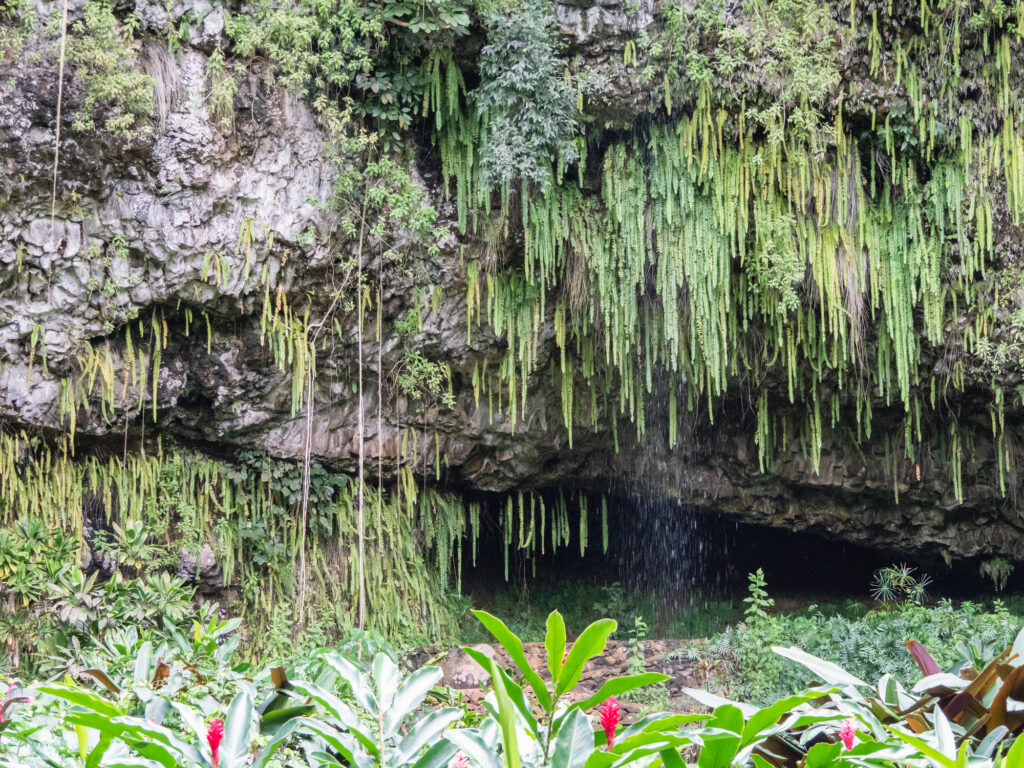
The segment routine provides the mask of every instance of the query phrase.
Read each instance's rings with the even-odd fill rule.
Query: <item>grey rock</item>
[[[198,559],[194,554],[183,548],[179,552],[179,560],[175,570],[175,576],[191,583],[197,583],[202,591],[215,591],[224,587],[223,574],[212,548],[208,543],[203,543]]]
[[[441,685],[456,689],[472,689],[481,687],[489,681],[490,675],[481,668],[479,664],[461,649],[456,648],[449,651],[439,664],[443,674]],[[472,649],[484,654],[493,660],[497,658],[497,654],[491,646],[486,644],[472,646]]]

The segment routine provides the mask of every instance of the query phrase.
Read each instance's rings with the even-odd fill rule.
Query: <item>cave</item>
[[[504,503],[493,498],[482,522],[474,562],[470,553],[464,553],[460,590],[478,607],[519,611],[537,617],[556,606],[569,605],[591,620],[599,618],[610,594],[621,602],[619,620],[630,619],[630,611],[647,616],[652,635],[670,637],[687,630],[724,628],[726,619],[741,617],[748,592],[748,575],[760,569],[776,610],[788,613],[818,607],[825,611],[848,610],[864,611],[884,605],[871,594],[876,571],[890,566],[911,567],[916,577],[928,577],[926,605],[942,600],[988,602],[1022,589],[1021,574],[1011,574],[999,590],[974,561],[948,563],[943,559],[892,549],[865,547],[822,534],[740,522],[728,516],[668,501],[654,501],[633,495],[608,495],[608,549],[604,552],[600,538],[600,501],[590,504],[588,545],[582,555],[575,542],[552,553],[510,549],[505,577],[506,548],[497,518]],[[706,626],[697,619],[702,613],[712,617]],[[579,599],[595,601],[594,605],[577,606]]]

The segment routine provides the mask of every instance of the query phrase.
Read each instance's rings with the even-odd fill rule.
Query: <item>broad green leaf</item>
[[[136,717],[126,716],[112,720],[112,726],[123,726],[124,730],[120,738],[127,743],[131,743],[134,748],[141,754],[148,757],[154,756],[147,753],[148,747],[156,747],[162,749],[165,745],[176,757],[196,762],[200,762],[200,753],[196,748],[179,737],[177,733],[167,728]],[[153,758],[163,761],[162,751],[159,757]]]
[[[920,694],[934,687],[946,687],[958,691],[966,687],[971,682],[956,675],[941,672],[920,679],[912,688],[912,692],[916,694]]]
[[[278,728],[274,734],[260,752],[254,764],[254,768],[265,768],[273,758],[278,749],[280,749],[291,735],[303,723],[303,717],[292,719],[285,723],[282,727]]]
[[[321,656],[322,660],[336,672],[344,682],[348,683],[359,706],[375,717],[377,717],[379,709],[372,687],[366,676],[353,664],[347,659],[336,653],[326,653]]]
[[[79,758],[84,765],[89,755],[89,728],[81,724],[75,724],[75,729],[78,745]]]
[[[784,648],[777,646],[773,646],[772,651],[779,655],[803,665],[817,675],[824,682],[829,684],[850,685],[861,687],[870,687],[867,683],[850,674],[834,663],[824,660],[807,653],[796,647]]]
[[[447,740],[439,740],[432,745],[411,768],[446,768],[454,757],[457,750],[454,744]]]
[[[449,730],[444,737],[451,742],[481,768],[502,768],[502,763],[495,749],[490,746],[479,731],[475,729]]]
[[[389,762],[404,765],[412,761],[426,744],[434,742],[448,726],[460,719],[463,715],[463,710],[454,708],[447,708],[433,711],[420,718],[398,745],[395,755]]]
[[[317,762],[315,763],[318,768],[323,768],[323,766],[333,766],[337,768],[347,768],[345,764],[338,760],[335,756],[326,752],[318,751],[311,753],[310,758]]]
[[[578,709],[574,709],[563,724],[558,734],[554,740],[554,750],[551,764],[552,768],[582,768],[591,754],[594,750],[594,733],[586,716]]]
[[[38,690],[44,693],[85,708],[102,715],[112,718],[126,714],[116,706],[96,694],[86,690],[57,684],[39,685]]]
[[[1016,666],[1024,665],[1024,628],[1017,635],[1011,647],[1011,655],[1008,661],[1011,665]]]
[[[658,734],[678,730],[681,726],[710,719],[712,714],[680,714],[676,715],[652,714],[644,717],[628,726],[618,735],[617,739],[627,739],[641,734],[650,733]]]
[[[933,725],[939,750],[947,757],[955,760],[956,756],[956,745],[954,736],[949,722],[937,704],[934,709],[933,714]]]
[[[502,756],[505,768],[521,768],[521,762],[516,731],[515,710],[504,684],[504,675],[498,667],[497,663],[491,660],[491,669],[493,689],[498,706],[503,748]]]
[[[739,708],[731,705],[724,705],[716,709],[706,728],[702,729],[699,734],[704,745],[698,758],[698,768],[728,768],[739,750],[743,725],[743,714]]]
[[[592,658],[604,651],[608,638],[617,626],[616,621],[609,619],[603,619],[594,622],[586,628],[572,646],[562,670],[556,688],[556,696],[560,696],[574,688],[578,684],[586,663]]]
[[[254,710],[252,698],[248,692],[242,691],[236,695],[232,701],[224,718],[224,736],[221,746],[221,755],[224,768],[239,768],[246,764],[251,741],[255,734],[254,723]]]
[[[316,707],[312,704],[308,705],[300,705],[278,709],[263,714],[260,718],[260,729],[262,733],[269,734],[275,733],[277,729],[289,721],[298,717],[308,716],[312,714],[316,711]]]
[[[530,665],[526,658],[522,642],[500,619],[484,611],[474,609],[473,614],[497,640],[507,653],[533,691],[542,708],[549,713],[553,703],[552,698],[542,678]]]
[[[293,681],[292,686],[293,691],[306,696],[322,707],[327,715],[334,719],[333,726],[351,733],[363,746],[369,753],[375,757],[379,756],[380,746],[372,732],[372,726],[363,723],[358,716],[347,704],[334,694],[316,685],[302,681]]]
[[[1006,754],[1004,761],[1005,768],[1019,768],[1019,766],[1024,766],[1024,737],[1018,737],[1014,742]],[[1020,640],[1021,636],[1020,634],[1017,639]],[[1021,634],[1024,635],[1024,630]]]
[[[880,676],[877,686],[877,691],[880,699],[888,706],[900,709],[899,689],[897,681],[889,673]]]
[[[242,619],[236,617],[221,623],[220,626],[211,633],[210,637],[214,639],[219,639],[221,636],[235,632],[242,625]]]
[[[748,717],[746,724],[743,725],[741,747],[745,747],[763,738],[763,733],[775,726],[782,717],[795,707],[820,697],[818,693],[810,693],[792,696],[782,699]]]
[[[657,731],[638,734],[624,740],[620,736],[616,737],[614,751],[619,754],[634,759],[641,756],[658,752],[668,747],[677,748],[688,746],[695,743],[696,732],[689,729],[681,729],[674,734]],[[598,737],[603,739],[603,733]]]
[[[996,728],[984,738],[975,751],[976,756],[984,758],[991,758],[994,753],[997,746],[1009,735],[1009,731],[1006,727],[1001,725]]]
[[[548,615],[545,642],[547,657],[547,666],[554,684],[557,684],[563,664],[563,659],[566,649],[566,631],[563,618],[557,610],[552,612]]]
[[[296,721],[304,731],[318,736],[353,765],[357,768],[375,768],[376,763],[366,752],[359,748],[354,739],[350,735],[319,721],[309,718],[303,718]]]
[[[176,753],[163,744],[156,742],[149,742],[134,740],[131,745],[141,756],[155,761],[165,768],[179,768],[181,761],[181,755]]]
[[[145,641],[139,648],[135,661],[133,679],[136,682],[148,682],[150,679],[150,668],[152,661],[153,648],[151,641]]]
[[[200,753],[191,745],[183,741],[173,732],[166,728],[137,717],[125,716],[112,718],[106,715],[95,712],[71,712],[66,714],[65,721],[71,725],[83,724],[102,734],[101,740],[120,739],[144,757],[150,758],[169,768],[176,768],[182,760],[196,762],[201,762]]]
[[[97,768],[102,765],[104,766],[108,765],[111,758],[104,759],[107,754],[109,749],[115,742],[110,736],[103,736],[98,740],[96,744],[88,753],[88,758],[85,762],[86,768]],[[79,740],[79,748],[81,752],[82,743]]]
[[[970,744],[969,740],[965,740],[961,745],[957,753],[956,761],[959,768],[967,768],[969,761]]]
[[[912,735],[896,728],[889,728],[890,732],[900,740],[914,747],[926,757],[934,761],[945,768],[957,768],[956,760],[946,756],[940,751],[918,736]]]
[[[103,735],[108,735],[113,738],[117,738],[125,731],[125,726],[117,722],[117,719],[93,712],[71,710],[64,717],[66,723],[75,726],[83,726],[94,730]]]
[[[331,692],[317,685],[303,681],[293,681],[291,690],[311,700],[321,707],[327,715],[337,720],[340,725],[346,729],[362,732],[362,725],[359,719],[346,702]]]
[[[384,729],[385,736],[391,737],[395,735],[405,718],[411,714],[421,705],[432,688],[441,681],[443,674],[439,667],[425,666],[413,673],[400,684],[393,698],[393,702],[389,708],[385,710]]]
[[[593,751],[585,764],[584,768],[608,768],[614,764],[619,760],[619,756],[614,753],[600,750]]]
[[[686,768],[686,765],[677,749],[664,749],[659,753],[662,758],[664,768]]]
[[[611,696],[620,696],[625,693],[645,686],[652,685],[669,680],[669,676],[657,673],[644,673],[636,675],[619,677],[606,681],[596,693],[578,703],[578,709],[587,710],[602,703]]]
[[[525,724],[534,735],[539,740],[540,727],[532,708],[520,686],[512,680],[506,671],[486,655],[471,648],[466,648],[465,652],[485,669],[489,670],[492,666],[502,678],[503,686],[511,701],[522,716]],[[553,726],[557,729],[558,719]]]
[[[832,764],[842,751],[842,744],[838,743],[820,743],[812,746],[808,752],[805,761],[804,768],[826,768]]]
[[[400,671],[392,659],[386,654],[382,652],[376,655],[373,662],[373,677],[375,688],[377,704],[380,713],[387,714],[392,707],[401,677]]]

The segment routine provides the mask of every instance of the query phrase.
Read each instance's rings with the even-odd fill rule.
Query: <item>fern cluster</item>
[[[754,395],[760,465],[767,468],[796,441],[818,471],[826,432],[852,420],[857,444],[881,437],[892,467],[896,495],[901,463],[917,463],[927,414],[947,407],[944,395],[965,388],[965,360],[953,356],[944,374],[931,375],[924,360],[948,341],[951,323],[968,355],[985,346],[994,326],[981,308],[962,325],[961,308],[976,306],[996,257],[993,212],[1003,192],[1013,221],[1024,221],[1021,113],[1010,96],[1015,75],[1009,52],[1018,45],[1014,12],[972,22],[992,36],[983,70],[1004,113],[997,131],[983,130],[962,112],[951,126],[941,124],[936,94],[917,87],[934,48],[908,45],[892,78],[906,90],[914,119],[897,123],[889,114],[868,132],[849,130],[841,107],[811,136],[749,109],[730,110],[730,97],[701,86],[690,111],[671,110],[672,120],[639,126],[629,136],[603,144],[599,186],[564,171],[583,154],[565,151],[553,165],[552,183],[540,188],[507,183],[493,194],[476,149],[485,149],[489,117],[472,109],[475,97],[449,57],[438,55],[430,62],[433,84],[424,105],[434,111],[435,134],[461,230],[471,237],[523,228],[523,262],[485,280],[490,326],[509,343],[503,363],[473,374],[478,401],[483,389],[508,403],[513,422],[522,411],[542,329],[553,323],[556,364],[552,369],[569,435],[580,422],[615,427],[618,417],[628,417],[640,437],[646,432],[645,403],[656,377],[669,379],[669,445],[677,443],[680,400],[690,411],[703,402],[712,421],[716,402],[739,384]],[[810,74],[821,51],[793,56],[783,79],[806,80],[803,101],[823,108],[835,78],[823,71],[815,82]],[[958,499],[962,499],[963,433],[956,419],[939,441]],[[991,407],[1001,484],[1010,459],[1001,430],[1003,393],[994,393]],[[482,269],[469,268],[468,327],[481,323]],[[879,404],[902,406],[903,422],[873,436],[872,410]],[[787,403],[806,405],[797,421],[770,403],[780,381]],[[761,33],[761,45],[790,45],[797,38]],[[768,14],[769,30],[785,21]],[[899,132],[913,130],[913,143]]]

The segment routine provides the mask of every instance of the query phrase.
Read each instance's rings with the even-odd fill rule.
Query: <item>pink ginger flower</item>
[[[599,711],[600,719],[600,723],[605,733],[607,740],[607,744],[609,751],[613,750],[615,730],[620,720],[620,707],[615,697],[609,697],[601,706]]]
[[[846,750],[851,750],[853,747],[855,739],[855,725],[853,719],[846,719],[843,723],[839,732],[839,736]]]
[[[213,768],[219,768],[219,748],[224,735],[224,726],[223,722],[220,718],[216,718],[208,724],[207,741],[211,750],[211,756]]]
[[[563,656],[562,663],[564,665],[566,661],[569,654],[570,648],[567,644],[565,648]]]
[[[455,756],[451,761],[448,768],[469,768],[469,762],[467,757],[462,752],[457,752]]]

